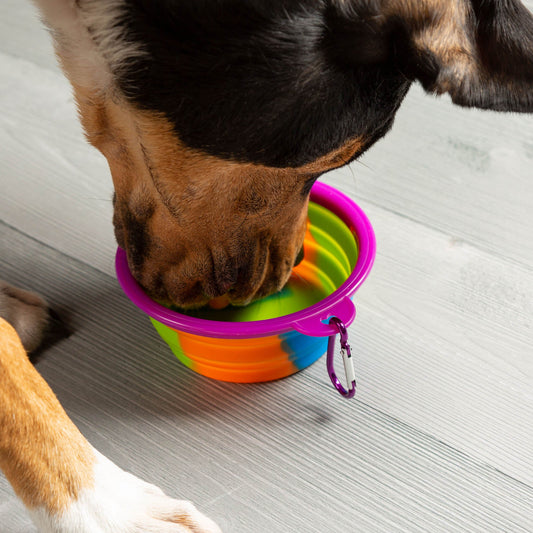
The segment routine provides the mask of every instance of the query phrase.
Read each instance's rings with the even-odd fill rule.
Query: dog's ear
[[[439,94],[449,93],[453,102],[459,105],[506,111],[533,112],[533,16],[518,0],[415,0],[409,1],[393,0],[390,5],[405,40],[398,44],[399,59],[407,75],[418,79],[427,91]]]
[[[364,29],[364,34],[370,36],[381,56],[386,52],[388,61],[394,61],[403,74],[410,78],[419,80],[426,91],[438,94],[449,93],[455,104],[504,111],[533,112],[533,16],[519,0],[380,0],[372,2],[359,0],[339,0],[337,7],[353,20],[359,16],[359,27]]]

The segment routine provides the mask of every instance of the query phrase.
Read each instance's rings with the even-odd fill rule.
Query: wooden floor
[[[455,532],[533,532],[533,117],[458,110],[446,98],[434,99],[414,86],[399,114],[393,132],[359,162],[322,178],[353,197],[369,215],[377,233],[378,253],[373,273],[355,298],[359,316],[350,329],[359,386],[357,399],[346,402],[331,389],[323,360],[295,376],[273,383],[253,385],[221,384],[196,375],[179,364],[152,329],[148,319],[129,303],[119,288],[113,271],[114,243],[111,222],[111,182],[105,160],[83,140],[69,86],[57,68],[48,39],[30,5],[18,0],[1,0],[0,9],[0,278],[41,292],[65,318],[75,333],[51,349],[37,365],[73,419],[93,444],[122,467],[158,485],[171,495],[191,499],[228,533]],[[7,533],[35,531],[4,478],[0,478],[0,532]]]

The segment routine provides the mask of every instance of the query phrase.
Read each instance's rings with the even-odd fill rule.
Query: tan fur
[[[242,304],[280,289],[288,278],[304,236],[307,207],[307,187],[314,175],[343,165],[365,147],[366,139],[356,138],[301,168],[276,168],[220,159],[185,146],[162,115],[136,109],[123,98],[111,73],[119,71],[127,59],[146,53],[137,44],[129,42],[116,23],[125,8],[121,0],[79,3],[73,0],[35,0],[52,34],[61,64],[72,84],[87,138],[108,160],[116,192],[114,223],[118,242],[126,249],[132,273],[153,296],[187,306],[199,305],[228,293],[231,303]],[[96,487],[94,475],[95,452],[60,406],[56,397],[28,360],[16,331],[0,318],[0,467],[28,508],[39,508],[47,517],[64,512],[83,490]],[[455,93],[464,106],[463,85],[485,79],[473,34],[475,26],[471,3],[460,0],[384,0],[371,2],[377,25],[398,19],[407,30],[405,45],[422,66],[432,58],[439,64],[438,77],[427,90]],[[530,95],[530,76],[516,82],[525,95]],[[108,493],[100,489],[101,497],[108,499]],[[522,96],[523,107],[531,101]],[[80,510],[74,509],[75,524]],[[133,480],[128,477],[119,488]],[[355,9],[365,3],[354,2]]]
[[[16,332],[4,319],[0,320],[0,466],[16,492],[28,508],[46,507],[52,514],[65,510],[81,489],[91,487],[94,458],[93,450],[66,414],[51,390],[29,361]]]
[[[404,20],[411,29],[413,45],[421,52],[430,52],[441,61],[445,68],[441,72],[441,79],[437,80],[436,85],[439,93],[447,92],[463,80],[472,76],[472,71],[478,67],[477,52],[474,46],[475,40],[471,33],[471,27],[470,20],[472,16],[471,9],[464,0],[384,0],[382,9],[383,21],[394,15]]]
[[[86,28],[90,26],[104,36],[109,25],[97,10],[78,9],[75,4],[62,4],[56,0],[43,0],[42,10],[55,38],[57,55],[72,85],[88,140],[104,154],[109,164],[116,192],[114,223],[118,243],[126,249],[132,274],[154,298],[187,307],[202,305],[228,291],[231,303],[242,304],[279,290],[286,282],[303,241],[307,206],[307,200],[301,192],[310,175],[343,165],[365,142],[357,139],[304,167],[280,169],[223,160],[189,148],[180,141],[165,118],[156,114],[136,109],[126,102],[110,77],[110,65],[113,61],[102,47],[97,47]],[[113,2],[113,15],[120,12],[119,3]],[[135,55],[143,51],[126,46]]]
[[[88,140],[106,156],[110,167],[116,192],[115,225],[118,243],[129,252],[138,248],[130,220],[135,219],[137,234],[141,225],[150,247],[142,261],[137,262],[133,252],[129,254],[130,266],[136,279],[156,297],[186,306],[200,305],[221,294],[195,291],[195,287],[211,274],[213,269],[223,270],[247,261],[250,254],[257,253],[257,269],[252,265],[249,281],[230,297],[232,303],[245,304],[250,300],[281,289],[289,277],[293,262],[303,242],[307,205],[307,200],[301,191],[309,175],[342,165],[365,144],[363,140],[356,139],[314,162],[299,168],[274,168],[225,160],[208,155],[183,145],[166,119],[156,114],[136,109],[121,99],[107,97],[73,84],[80,115]],[[277,256],[264,262],[259,255],[265,247],[276,250]],[[223,291],[225,286],[222,279],[219,292]],[[228,291],[232,284],[228,277]]]

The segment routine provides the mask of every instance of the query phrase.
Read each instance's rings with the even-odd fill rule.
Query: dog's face
[[[284,285],[301,251],[310,188],[321,173],[352,161],[387,132],[412,81],[418,79],[428,91],[450,93],[455,103],[499,110],[531,111],[533,107],[533,25],[531,16],[519,2],[460,0],[340,0],[322,1],[260,0],[154,2],[139,0],[80,0],[73,6],[66,0],[49,0],[50,7],[43,12],[54,33],[58,54],[74,87],[83,124],[90,142],[102,151],[110,165],[116,191],[114,221],[118,243],[125,248],[133,275],[153,297],[183,306],[197,306],[225,294],[232,303],[243,304],[278,290]]]
[[[227,160],[184,145],[167,119],[152,112],[140,111],[123,102],[95,100],[80,87],[75,87],[82,119],[90,141],[101,150],[108,159],[115,185],[114,222],[117,241],[127,252],[131,271],[144,288],[159,300],[175,302],[182,306],[197,306],[225,294],[233,304],[242,304],[282,289],[300,254],[305,231],[309,190],[319,174],[331,168],[340,166],[360,152],[366,144],[364,139],[350,139],[339,148],[297,167],[277,167],[256,163]]]

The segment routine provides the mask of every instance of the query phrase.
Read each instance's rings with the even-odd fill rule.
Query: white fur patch
[[[82,491],[76,501],[72,503],[66,511],[59,515],[51,515],[44,509],[30,510],[30,516],[41,532],[49,533],[220,533],[220,529],[209,519],[203,515],[189,502],[175,500],[166,496],[159,488],[149,484],[122,470],[95,450],[96,459],[94,473],[94,487]]]
[[[129,41],[124,33],[123,27],[119,22],[124,15],[125,9],[123,0],[33,0],[41,12],[44,21],[51,32],[56,50],[66,73],[72,83],[95,90],[104,91],[115,88],[113,73],[120,72],[126,59],[145,55],[140,45]]]
[[[100,52],[106,60],[110,67],[112,72],[119,73],[127,59],[146,55],[140,44],[129,39],[121,22],[127,12],[123,0],[80,0],[78,3],[80,15],[85,27],[90,29],[90,33],[96,43]]]

